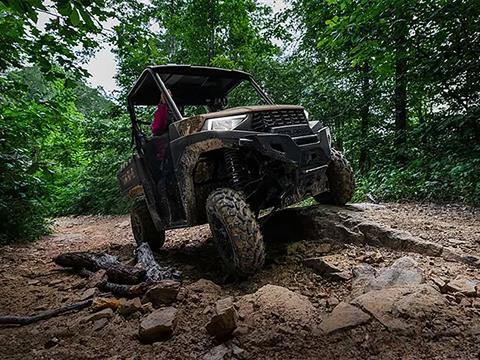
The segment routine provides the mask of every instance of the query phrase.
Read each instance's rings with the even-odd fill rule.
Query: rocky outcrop
[[[345,243],[364,244],[396,250],[419,253],[427,256],[442,257],[447,260],[465,263],[475,267],[480,267],[480,257],[462,252],[440,244],[424,240],[405,231],[398,230],[382,224],[366,219],[359,207],[339,207],[323,205],[300,208],[289,208],[275,214],[263,223],[264,238],[268,239],[290,241],[311,240],[335,243]]]

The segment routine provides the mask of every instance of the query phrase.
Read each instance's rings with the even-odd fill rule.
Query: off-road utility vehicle
[[[157,249],[164,244],[166,229],[194,226],[208,222],[220,255],[228,271],[240,276],[252,274],[263,265],[265,256],[264,244],[258,221],[260,211],[264,209],[281,209],[311,196],[320,202],[342,205],[351,199],[354,182],[351,168],[340,152],[332,149],[329,129],[319,121],[309,121],[308,114],[301,105],[276,105],[248,73],[217,68],[180,65],[165,65],[146,68],[128,95],[128,109],[130,114],[135,155],[117,173],[122,191],[135,201],[131,214],[133,235],[137,242],[146,242]],[[158,105],[162,93],[169,109],[170,122],[167,132],[160,136],[151,136],[149,127],[152,117],[145,107]],[[242,105],[225,110],[229,101]]]

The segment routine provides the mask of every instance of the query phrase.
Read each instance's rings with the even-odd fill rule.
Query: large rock
[[[240,313],[247,318],[247,322],[251,321],[254,323],[261,318],[270,318],[281,319],[286,322],[302,325],[309,325],[314,321],[315,315],[315,308],[307,298],[281,286],[267,284],[261,288],[255,293],[243,296],[238,302]]]
[[[423,283],[425,279],[423,271],[418,265],[416,261],[409,257],[405,256],[396,260],[392,265],[381,270],[376,277],[369,282],[368,289],[375,290],[398,286],[415,285]]]
[[[215,313],[209,322],[206,327],[207,332],[211,335],[217,338],[217,340],[224,340],[228,338],[237,327],[237,323],[238,315],[233,303],[233,297],[229,297],[224,299],[217,301],[215,305]]]
[[[353,300],[352,304],[358,306],[373,316],[377,320],[392,331],[398,331],[402,333],[409,333],[413,332],[413,326],[405,319],[422,319],[430,317],[446,304],[444,297],[432,287],[428,285],[418,285],[416,286],[409,286],[388,288],[379,290],[373,290]]]
[[[370,320],[370,316],[366,313],[357,307],[347,303],[343,302],[337,305],[329,316],[324,320],[320,323],[320,328],[324,333],[328,334],[337,331],[354,327],[365,323]]]
[[[417,285],[425,282],[425,277],[423,271],[418,265],[416,261],[409,257],[406,256],[398,259],[390,266],[377,271],[371,266],[367,264],[362,264],[352,269],[354,277],[352,284],[354,290],[354,294],[363,293],[373,290],[378,290],[392,287],[403,286]]]
[[[168,340],[172,335],[176,324],[176,314],[177,310],[173,307],[165,307],[167,308],[157,309],[151,313],[141,321],[139,329],[139,339],[144,343],[152,343],[158,341]]]
[[[172,303],[176,300],[179,291],[180,285],[177,281],[171,280],[162,280],[152,287],[146,292],[144,302],[151,302],[154,307],[157,308],[163,305],[168,305]]]

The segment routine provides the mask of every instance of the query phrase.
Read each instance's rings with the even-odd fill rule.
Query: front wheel
[[[249,207],[243,194],[230,188],[224,188],[213,191],[208,197],[206,203],[206,210],[210,228],[220,256],[221,257],[228,272],[243,277],[249,276],[263,266],[265,258],[265,248],[262,235],[254,214]]]
[[[137,200],[131,210],[131,224],[133,235],[138,245],[147,242],[150,246],[152,250],[158,250],[163,246],[165,239],[165,230],[158,231],[155,226],[152,219],[145,200]]]
[[[323,204],[344,205],[349,201],[350,201],[353,195],[355,185],[354,180],[353,171],[350,165],[342,153],[332,148],[332,158],[327,170],[327,175],[329,186],[329,191],[314,196],[314,199],[319,203]]]

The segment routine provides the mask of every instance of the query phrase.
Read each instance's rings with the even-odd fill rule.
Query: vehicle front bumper
[[[309,136],[313,141],[306,143],[300,143],[289,135],[280,133],[261,133],[250,131],[235,130],[229,131],[203,131],[171,141],[171,147],[174,163],[180,161],[183,151],[191,145],[204,141],[212,139],[217,139],[223,142],[225,147],[242,149],[249,148],[257,151],[264,156],[277,160],[286,162],[296,166],[303,173],[308,173],[319,171],[324,167],[327,167],[331,158],[331,141],[328,127],[323,127]]]

